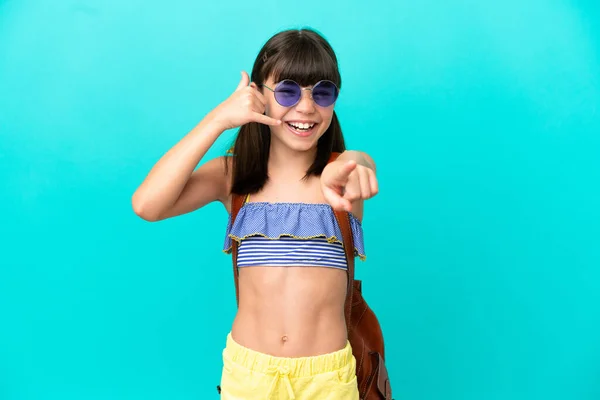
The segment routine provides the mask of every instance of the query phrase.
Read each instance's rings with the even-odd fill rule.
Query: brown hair
[[[250,78],[252,82],[262,85],[270,75],[276,82],[283,79],[291,79],[303,86],[309,86],[323,79],[332,80],[341,90],[341,78],[338,68],[337,58],[332,48],[325,38],[314,30],[305,28],[281,31],[267,41],[258,54],[254,63]],[[242,195],[256,193],[264,186],[268,178],[267,169],[271,138],[269,126],[252,122],[240,127],[232,148],[229,152],[233,153],[233,171],[231,192]],[[332,152],[342,152],[346,149],[340,124],[334,110],[331,124],[318,141],[315,160],[306,172],[305,179],[312,175],[319,176],[327,163]]]

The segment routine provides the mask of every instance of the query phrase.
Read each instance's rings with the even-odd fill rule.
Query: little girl
[[[144,220],[157,221],[194,211],[214,201],[220,201],[231,215],[233,196],[244,196],[244,203],[233,222],[230,215],[224,250],[229,253],[236,245],[239,282],[238,311],[226,340],[221,381],[221,399],[234,399],[359,400],[355,363],[343,313],[347,287],[346,262],[343,242],[334,214],[334,209],[349,212],[355,255],[364,260],[362,220],[363,201],[377,195],[378,187],[373,159],[363,152],[346,150],[340,125],[334,107],[342,85],[336,55],[327,41],[312,29],[282,31],[268,40],[258,54],[250,76],[243,72],[237,89],[211,112],[157,162],[132,197],[133,210]],[[208,160],[196,169],[210,147],[223,131],[240,128],[230,155]],[[330,156],[341,153],[335,160]]]

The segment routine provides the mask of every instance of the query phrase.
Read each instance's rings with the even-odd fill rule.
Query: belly
[[[240,268],[240,298],[238,311],[232,329],[232,338],[241,345],[266,354],[284,357],[301,357],[328,353],[344,348],[347,339],[344,310],[347,280],[346,271],[341,269],[302,266],[304,267],[250,267]]]

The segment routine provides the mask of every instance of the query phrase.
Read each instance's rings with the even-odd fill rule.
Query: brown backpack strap
[[[342,234],[346,257],[347,263],[347,278],[348,280],[345,304],[345,314],[347,329],[350,330],[351,322],[351,310],[354,285],[354,250],[353,237],[352,235],[348,212],[339,211],[335,211],[336,218]]]
[[[236,304],[239,304],[239,282],[238,278],[239,272],[237,266],[237,255],[238,245],[237,241],[232,239],[232,249],[233,271],[235,288],[236,296]],[[231,213],[231,222],[232,226],[245,200],[245,196],[233,193],[232,192]]]

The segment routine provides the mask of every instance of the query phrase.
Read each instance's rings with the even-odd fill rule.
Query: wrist
[[[219,113],[219,109],[218,108],[211,111],[206,117],[204,121],[207,127],[213,130],[219,131],[221,133],[231,128],[225,120],[221,117]]]
[[[221,122],[215,119],[214,120],[212,115],[206,115],[189,133],[190,139],[195,141],[198,140],[203,141],[209,139],[214,141],[218,139],[225,130]]]

